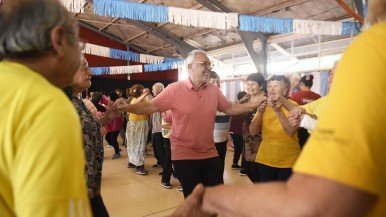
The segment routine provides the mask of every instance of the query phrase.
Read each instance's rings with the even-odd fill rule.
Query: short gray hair
[[[64,30],[77,36],[78,32],[75,28],[76,21],[66,9],[57,0],[9,0],[3,2],[0,8],[0,23],[1,27],[0,32],[0,60],[5,58],[16,59],[37,57],[51,49],[50,36],[52,29],[60,25],[63,25]]]
[[[188,68],[188,65],[192,63],[194,58],[197,54],[205,54],[206,56],[206,52],[200,49],[196,49],[190,52],[185,60],[185,67]]]
[[[164,85],[162,83],[158,82],[156,83],[152,86],[157,86],[161,88],[163,90],[164,89]]]

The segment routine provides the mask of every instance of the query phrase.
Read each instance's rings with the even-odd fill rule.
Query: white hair
[[[76,20],[72,16],[60,3],[59,1],[45,0],[17,0],[9,1],[2,2],[0,9],[0,21],[1,25],[0,32],[0,59],[5,58],[14,58],[35,57],[40,54],[51,48],[50,32],[57,26],[63,25],[66,32],[77,35],[77,29],[75,29]]]
[[[164,85],[162,83],[158,82],[159,83],[156,83],[152,86],[155,87],[153,86],[157,86],[162,89],[161,90],[165,89],[164,88]]]
[[[190,52],[185,60],[185,67],[188,68],[188,65],[192,63],[194,58],[197,54],[202,54],[206,55],[206,52],[200,49],[196,49]]]

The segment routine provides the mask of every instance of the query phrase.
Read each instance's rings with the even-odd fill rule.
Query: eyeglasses
[[[211,62],[202,61],[198,62],[194,62],[194,64],[200,64],[204,67],[209,68],[213,68],[214,66],[215,65]]]

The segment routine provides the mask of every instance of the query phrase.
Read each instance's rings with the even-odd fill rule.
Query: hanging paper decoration
[[[236,13],[226,13],[189,9],[162,6],[143,3],[136,3],[119,0],[94,0],[94,13],[98,15],[145,21],[163,23],[168,22],[181,25],[219,29],[230,29],[238,27],[240,31],[248,31],[280,34],[285,33],[315,34],[318,35],[347,35],[352,33],[356,34],[355,27],[349,23],[321,21],[302,20],[285,18],[259,17],[259,16],[240,15]],[[70,0],[61,0],[70,2]]]
[[[292,32],[293,28],[293,19],[283,18],[279,18],[263,17],[244,15],[240,15],[239,19],[240,25],[239,30],[242,31],[262,32],[269,33],[288,33]]]
[[[136,3],[119,0],[93,0],[94,9],[94,13],[101,16],[115,17],[124,18],[135,20],[139,20],[149,22],[154,22],[163,23],[168,21],[168,7],[157,5]]]
[[[90,69],[93,75],[98,75],[109,74],[110,72],[110,67],[91,67]]]
[[[343,22],[342,25],[342,31],[341,35],[355,35],[359,33],[359,31],[362,27],[359,23],[351,22]],[[358,27],[355,26],[358,25]]]
[[[94,76],[95,75],[111,74],[109,75],[124,74],[141,73],[142,71],[142,65],[134,65],[130,66],[125,66],[107,67],[92,67],[90,68]]]
[[[169,22],[171,23],[188,26],[201,27],[221,29],[229,29],[234,28],[238,26],[238,13],[224,13],[208,11],[179,8],[173,7],[169,7]]]
[[[117,59],[127,60],[131,60],[137,62],[139,62],[139,54],[134,52],[129,51],[125,51],[121,50],[113,49],[110,48],[110,58]]]
[[[85,53],[93,55],[106,57],[110,57],[110,48],[86,43],[85,45],[85,49],[82,51]]]
[[[142,65],[133,65],[131,66],[122,66],[114,67],[110,67],[110,74],[127,74],[138,73],[142,72]]]
[[[180,58],[175,58],[165,57],[163,62],[165,63],[170,62],[177,62],[184,61],[184,59]]]
[[[180,61],[178,62],[170,62],[159,64],[145,64],[144,66],[144,70],[145,72],[160,71],[168,70],[172,69],[176,69],[183,66],[184,61]]]
[[[152,55],[140,54],[140,62],[142,63],[159,64],[163,62],[164,61],[164,57],[156,56]]]
[[[60,0],[60,1],[64,7],[66,7],[70,12],[77,13],[84,13],[84,7],[86,3],[86,0]]]
[[[155,64],[157,64],[165,62],[178,62],[184,59],[179,58],[166,58],[164,57],[151,55],[141,54],[129,51],[119,50],[106,47],[92,44],[86,43],[85,48],[82,52],[88,54],[116,59],[130,60],[133,61],[144,63]]]
[[[306,20],[302,20],[294,19],[293,22],[293,32],[296,33],[304,34],[325,35],[341,35],[342,31],[342,22],[338,22],[320,21]]]

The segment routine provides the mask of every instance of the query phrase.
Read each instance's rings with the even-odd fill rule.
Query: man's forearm
[[[246,103],[242,104],[231,104],[231,106],[225,112],[225,113],[231,115],[237,115],[245,113],[257,107],[255,106],[257,105],[250,103]]]
[[[241,186],[231,185],[225,185],[206,189],[203,199],[203,209],[212,213],[216,213],[222,216],[233,216],[237,217],[250,216],[288,216],[285,210],[288,190],[285,183],[268,183],[270,184],[248,185]]]
[[[124,111],[140,115],[149,115],[157,111],[157,108],[152,104],[148,102],[139,102],[137,103],[128,105],[123,108]]]

